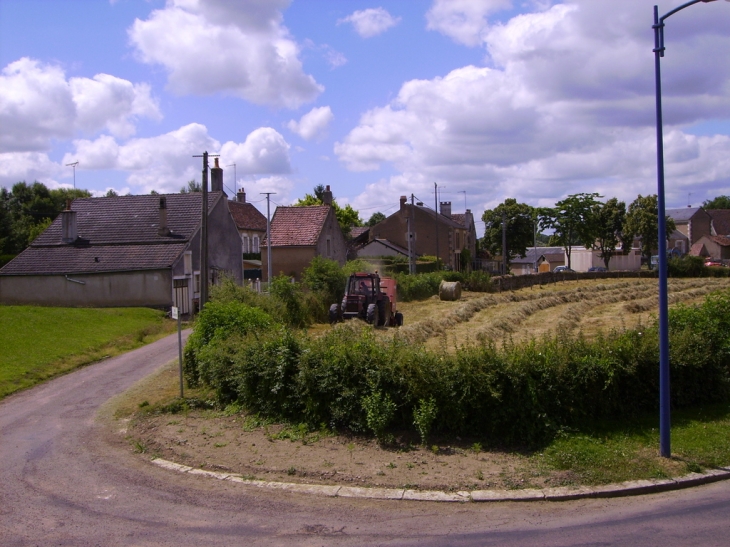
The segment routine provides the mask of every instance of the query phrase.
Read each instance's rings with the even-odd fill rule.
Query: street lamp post
[[[662,457],[670,457],[671,453],[670,444],[670,408],[668,306],[666,232],[663,143],[662,120],[661,89],[660,58],[664,56],[664,21],[673,14],[696,3],[709,3],[717,0],[691,0],[659,17],[658,12],[658,7],[654,5],[654,24],[655,46],[653,50],[655,55],[656,115],[657,146],[658,234],[659,308],[660,381],[660,452]]]

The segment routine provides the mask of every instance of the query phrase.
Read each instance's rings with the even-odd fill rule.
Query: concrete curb
[[[507,490],[487,490],[446,492],[442,491],[359,487],[276,482],[242,478],[240,475],[198,469],[158,458],[151,463],[167,470],[234,482],[260,488],[283,490],[299,493],[331,497],[445,502],[555,501],[565,501],[586,498],[605,498],[638,495],[676,490],[730,479],[730,467],[712,469],[702,473],[693,473],[674,479],[642,480],[592,487],[562,487],[542,489]]]

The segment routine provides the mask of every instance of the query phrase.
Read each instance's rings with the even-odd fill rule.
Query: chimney
[[[170,231],[167,223],[167,219],[166,196],[160,196],[159,201],[159,222],[158,235],[162,236],[166,236],[170,235]]]
[[[326,205],[332,205],[333,198],[331,190],[329,185],[327,185],[323,194],[323,203]]]
[[[400,211],[404,211],[406,207],[407,201],[407,196],[400,196]]]
[[[423,207],[424,203],[422,202],[416,202],[416,205],[420,207]]]
[[[66,203],[66,209],[61,212],[62,220],[62,239],[63,243],[72,243],[76,241],[78,237],[77,228],[76,212],[71,210],[71,204],[72,200],[68,199]]]
[[[221,192],[225,193],[223,189],[223,169],[219,165],[219,158],[215,158],[214,166],[211,170],[211,192]]]
[[[237,192],[236,201],[243,203],[246,203],[246,195],[243,187],[241,190]]]
[[[451,203],[450,201],[448,202],[440,202],[440,213],[444,216],[450,219],[451,217]]]

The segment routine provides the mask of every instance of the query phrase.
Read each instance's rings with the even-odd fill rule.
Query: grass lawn
[[[61,308],[24,306],[0,306],[0,398],[80,366],[139,347],[175,330],[175,322],[166,320],[163,312],[146,308],[115,308],[107,309]]]

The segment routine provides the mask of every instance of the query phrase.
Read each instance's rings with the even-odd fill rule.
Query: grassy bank
[[[83,365],[136,348],[174,330],[174,322],[165,320],[163,312],[144,308],[95,309],[75,308],[58,308],[23,306],[0,306],[0,398]]]

